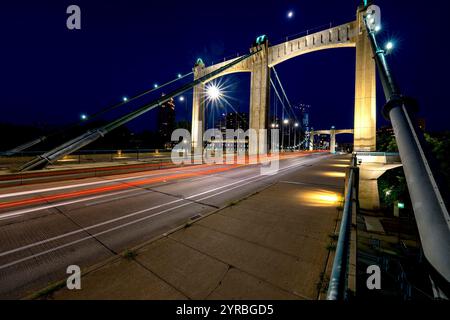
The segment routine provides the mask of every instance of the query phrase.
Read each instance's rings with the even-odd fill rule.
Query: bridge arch
[[[311,152],[314,148],[314,136],[319,135],[330,135],[330,152],[334,154],[335,152],[336,154],[336,136],[342,134],[353,134],[354,136],[354,129],[340,129],[338,130],[333,127],[329,130],[311,130],[309,134],[310,134],[309,149]]]
[[[323,50],[356,47],[355,105],[354,124],[354,147],[356,151],[375,151],[376,147],[376,71],[367,31],[364,27],[363,18],[365,8],[362,4],[357,10],[357,20],[352,22],[307,35],[270,47],[267,39],[256,44],[249,50],[253,51],[260,48],[259,52],[208,81],[233,73],[246,72],[251,72],[250,117],[250,128],[259,130],[268,128],[270,69],[278,64],[305,54]],[[192,135],[192,143],[194,148],[201,148],[204,122],[204,99],[203,95],[205,82],[194,88],[193,102]],[[194,77],[197,79],[222,67],[239,58],[239,57],[211,66],[207,67],[202,63],[194,66]]]

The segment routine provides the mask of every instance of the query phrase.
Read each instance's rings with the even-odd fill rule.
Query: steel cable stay
[[[292,113],[295,120],[296,121],[298,122],[298,119],[289,100],[282,84],[277,72],[276,71],[275,67],[272,67],[273,70],[278,83],[285,98]]]
[[[208,82],[211,79],[218,76],[228,69],[260,52],[262,48],[259,48],[253,52],[241,57],[218,69],[186,84],[170,93],[159,98],[145,105],[134,111],[129,113],[110,123],[94,130],[90,130],[83,134],[35,158],[22,166],[18,171],[25,171],[43,168],[49,164],[60,159],[65,156],[78,150],[104,136],[111,131],[131,121],[155,108],[164,104],[171,100],[173,98],[191,89],[200,84]]]
[[[57,136],[77,127],[80,127],[85,124],[91,122],[95,119],[107,113],[119,108],[147,95],[152,93],[172,84],[189,76],[193,74],[193,72],[190,72],[183,75],[180,74],[177,78],[171,80],[161,85],[145,91],[138,94],[129,98],[124,99],[122,102],[112,105],[100,110],[92,115],[88,115],[86,120],[82,120],[75,123],[71,124],[63,129],[58,130],[49,134],[35,139],[25,143],[10,150],[5,152],[4,155],[11,156],[18,153],[28,149],[55,136]]]

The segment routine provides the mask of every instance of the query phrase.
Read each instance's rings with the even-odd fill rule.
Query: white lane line
[[[70,200],[62,202],[58,202],[46,205],[29,208],[22,209],[14,211],[10,211],[0,215],[0,221],[1,221],[17,217],[26,214],[48,209],[55,208],[62,206],[70,205],[93,200],[101,199],[107,197],[118,195],[125,193],[136,191],[137,190],[127,190],[113,193],[76,199],[77,200]],[[132,178],[125,178],[128,179],[135,179],[157,175],[161,175],[160,174],[162,173],[140,176]],[[90,185],[93,183],[87,183],[85,184],[81,184],[69,186],[66,187],[77,187],[83,185]],[[31,191],[34,192],[41,192],[52,191],[49,189],[40,189],[42,190]],[[174,171],[174,173],[189,172],[193,170],[186,170],[184,171]],[[199,180],[208,178],[214,175],[209,175],[211,176],[197,178]],[[107,180],[110,181],[120,181],[124,179],[115,179],[113,180]],[[109,183],[107,182],[92,182],[96,184],[103,183]],[[190,181],[196,181],[195,179]],[[89,204],[94,206],[95,204]],[[55,189],[54,187],[50,189]]]
[[[166,203],[142,210],[129,214],[113,219],[108,220],[82,229],[75,230],[71,232],[57,236],[25,246],[12,250],[6,252],[0,253],[0,257],[6,256],[6,255],[27,249],[35,246],[40,245],[69,236],[82,232],[86,230],[89,230],[125,219],[150,211],[179,202],[188,200],[228,187],[260,176],[253,176],[249,178],[240,180],[223,186],[190,196],[186,198],[177,199]]]
[[[255,181],[249,181],[250,180],[256,180],[265,179],[273,176],[265,176],[257,175],[244,179],[219,187],[200,193],[190,196],[184,199],[179,199],[166,203],[142,210],[123,216],[113,219],[109,220],[84,228],[85,229],[80,229],[44,240],[37,242],[1,253],[0,252],[0,257],[6,256],[10,254],[18,252],[37,246],[41,245],[64,238],[89,230],[112,223],[128,218],[150,211],[169,205],[177,203],[183,201],[192,199],[203,195],[247,181],[249,182],[213,195],[205,198],[199,199],[196,201],[201,201],[218,195],[240,187],[248,184]],[[280,170],[279,173],[286,171],[294,167],[297,167],[305,164],[306,162],[302,161],[301,163],[300,161],[292,165],[286,167]],[[172,208],[166,209],[163,213],[169,210],[173,210],[178,208],[180,206]],[[183,205],[190,205],[195,203],[189,202]],[[155,214],[159,215],[160,213]]]
[[[106,184],[116,182],[134,180],[154,176],[167,174],[164,172],[157,172],[149,174],[130,177],[124,178],[119,178],[107,180],[93,182],[87,183],[83,183],[71,185],[34,190],[20,192],[0,194],[0,199],[8,198],[27,195],[39,193],[42,193],[56,191],[88,186]],[[189,172],[199,168],[194,168],[191,170],[182,170],[170,171],[170,173],[178,173]]]
[[[58,250],[96,237],[106,234],[149,219],[186,206],[194,205],[196,203],[188,202],[175,207],[169,208],[151,215],[143,217],[97,233],[53,248],[12,262],[4,265],[0,266],[0,270],[10,267],[15,265],[38,257]],[[248,181],[245,183],[234,187],[197,200],[198,201],[203,201],[231,191],[257,181],[269,178],[274,176],[263,176],[259,175],[244,179],[235,183],[215,189],[220,189],[243,181]],[[91,229],[99,225],[103,225],[110,222],[106,222],[81,230],[79,230],[33,244],[19,248],[0,254],[0,257],[12,253],[24,250],[53,240],[58,239],[81,232],[85,230]],[[278,174],[298,166],[304,165],[304,163],[297,163],[297,164],[289,166],[280,170]],[[146,209],[133,214],[134,215],[152,210],[153,209]],[[213,192],[211,191],[201,193],[203,194]],[[121,218],[113,219],[114,220],[121,220]],[[173,202],[177,202],[183,200],[181,199]],[[249,181],[247,180],[253,179],[255,181]],[[160,207],[165,205],[161,205]]]
[[[28,209],[24,209],[10,212],[4,214],[0,214],[0,221],[8,219],[19,216],[25,214],[34,212],[48,209],[62,206],[74,204],[103,198],[137,191],[136,188],[132,190],[127,190],[108,194],[83,198],[75,200],[68,201],[62,202],[55,204],[46,205]]]
[[[102,195],[87,197],[74,200],[65,201],[63,202],[59,202],[41,206],[13,211],[8,212],[0,215],[0,221],[13,218],[19,216],[26,214],[48,209],[69,205],[100,199],[104,198],[123,194],[138,191],[137,189],[128,190],[115,192]],[[88,204],[87,206],[91,206],[103,203],[107,200],[102,200],[104,201],[99,201]],[[211,176],[202,177],[194,179],[188,181],[196,181],[208,178],[214,175],[209,175]],[[120,197],[113,199],[113,201],[121,199],[125,197]],[[140,196],[140,193],[137,193],[136,196]],[[152,192],[149,189],[147,192]],[[145,194],[146,192],[141,193]]]

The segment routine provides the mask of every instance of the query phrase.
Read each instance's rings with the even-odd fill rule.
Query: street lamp
[[[386,45],[385,47],[388,52],[393,50],[394,48],[394,43],[391,41],[389,41]]]
[[[155,83],[154,86],[155,89],[158,88],[158,84]]]
[[[180,103],[181,102],[185,101],[185,97],[184,96],[180,96],[179,99]]]
[[[286,125],[289,124],[289,120],[287,119],[286,119],[282,122]]]
[[[222,95],[222,93],[220,89],[215,85],[212,84],[208,86],[206,91],[208,96],[211,99],[209,100],[215,101],[219,99]]]
[[[123,102],[127,102],[128,100],[128,99],[125,95],[122,99]]]
[[[294,125],[294,126],[296,129],[294,131],[294,150],[297,147],[299,148],[299,146],[297,146],[297,131],[298,131],[299,124],[297,121]]]
[[[86,114],[81,114],[80,116],[81,120],[85,121],[86,119],[87,121],[88,117]]]

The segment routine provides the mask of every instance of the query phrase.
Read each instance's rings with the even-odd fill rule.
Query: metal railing
[[[349,266],[351,232],[352,220],[352,215],[354,208],[353,204],[357,197],[357,184],[359,179],[358,175],[357,160],[356,154],[353,154],[352,165],[349,169],[348,179],[346,187],[345,201],[344,206],[337,245],[327,295],[327,300],[345,300],[347,295]]]

